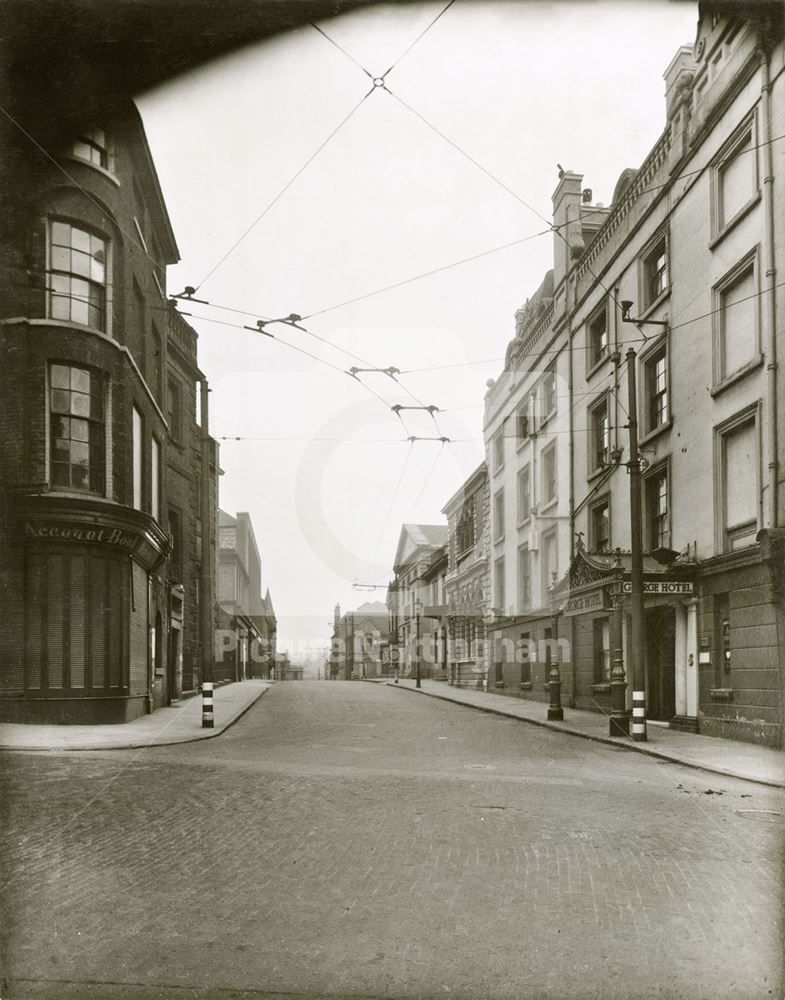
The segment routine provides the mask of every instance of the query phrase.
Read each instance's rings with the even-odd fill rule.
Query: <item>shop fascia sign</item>
[[[599,587],[581,594],[570,597],[564,607],[564,615],[571,616],[597,610],[605,610],[608,606],[608,593],[606,587]]]
[[[693,582],[657,580],[655,581],[644,581],[643,588],[644,595],[676,595],[693,594]],[[623,585],[624,594],[630,594],[632,591],[632,583],[626,580]]]
[[[116,527],[100,526],[93,527],[79,524],[70,524],[66,522],[32,521],[26,520],[24,524],[24,535],[29,538],[54,541],[73,541],[85,543],[113,545],[131,552],[136,551],[140,540],[138,536]]]

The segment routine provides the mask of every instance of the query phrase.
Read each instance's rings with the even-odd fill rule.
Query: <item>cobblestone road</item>
[[[531,998],[782,998],[783,793],[743,782],[707,775],[380,685],[306,682],[278,684],[224,736],[204,742],[146,751],[2,755],[2,999],[159,998],[163,1000],[345,998],[488,1000]]]

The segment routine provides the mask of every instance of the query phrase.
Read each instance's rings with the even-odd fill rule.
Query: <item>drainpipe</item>
[[[774,190],[773,161],[771,144],[770,73],[769,53],[762,47],[760,51],[762,76],[761,97],[761,149],[764,167],[763,185],[765,294],[764,329],[767,365],[768,443],[768,474],[769,508],[768,527],[773,528],[779,526],[778,483],[779,468],[778,449],[777,358],[776,321],[776,274],[774,232]]]
[[[573,320],[577,299],[577,280],[573,279],[572,308],[569,312],[567,333],[568,343],[568,359],[569,371],[568,392],[569,420],[568,427],[569,479],[570,557],[570,567],[575,555],[575,478],[574,461],[575,453],[574,430],[574,379]],[[569,707],[574,708],[576,691],[575,676],[576,667],[575,660],[575,645],[576,623],[575,617],[570,618],[570,668],[571,678]]]

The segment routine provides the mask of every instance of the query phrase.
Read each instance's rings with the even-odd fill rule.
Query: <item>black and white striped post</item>
[[[214,728],[214,719],[213,710],[214,706],[213,695],[214,684],[213,681],[203,681],[202,686],[202,728]]]

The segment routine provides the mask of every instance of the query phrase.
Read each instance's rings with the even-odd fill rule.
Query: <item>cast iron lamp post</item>
[[[420,618],[422,613],[423,607],[421,602],[418,597],[415,602],[415,646],[416,668],[416,688],[421,688],[421,671],[420,648]]]
[[[561,703],[561,679],[558,661],[559,656],[558,635],[558,620],[562,609],[556,609],[552,616],[551,640],[554,646],[550,664],[548,689],[549,693],[549,705],[546,718],[550,721],[563,721],[563,709]],[[555,588],[557,581],[557,574],[554,570],[552,574],[551,592]]]
[[[627,685],[623,659],[623,605],[624,591],[621,564],[620,551],[617,547],[615,564],[617,572],[611,587],[611,598],[614,615],[614,631],[615,635],[611,681],[612,709],[609,722],[609,735],[613,737],[629,736],[629,718],[626,708],[626,691]]]

